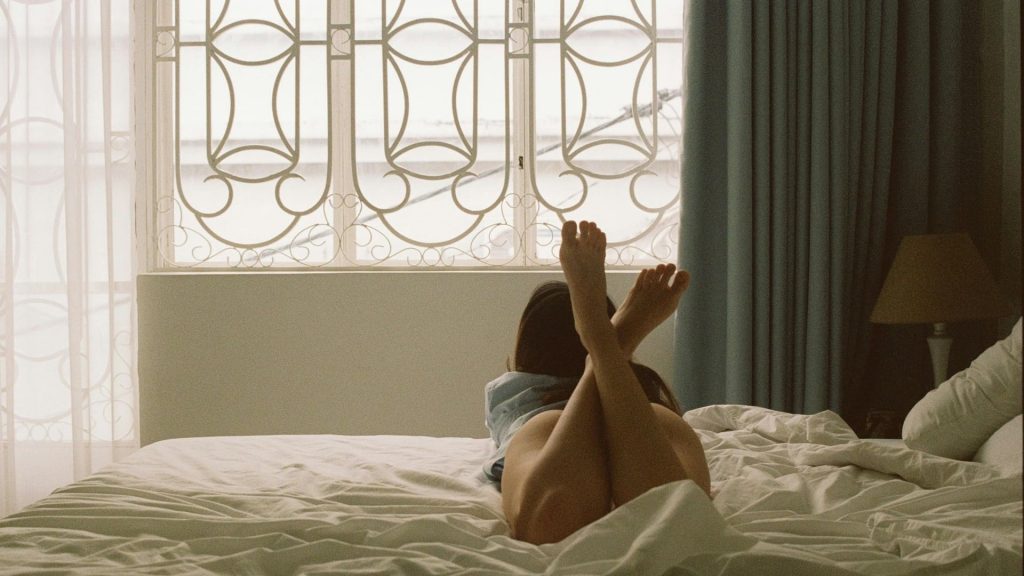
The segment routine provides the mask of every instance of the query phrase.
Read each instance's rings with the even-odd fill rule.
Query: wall
[[[145,444],[169,437],[290,433],[395,434],[484,437],[482,387],[505,369],[522,307],[537,283],[562,277],[560,273],[518,272],[371,272],[142,275],[138,285],[141,443]],[[637,358],[671,379],[672,321],[667,321],[638,349]],[[635,275],[611,272],[608,291],[620,303]]]

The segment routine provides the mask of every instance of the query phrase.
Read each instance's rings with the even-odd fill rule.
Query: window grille
[[[609,233],[608,265],[628,267],[675,260],[679,210],[683,3],[678,0],[257,0],[160,0],[142,3],[147,88],[139,92],[148,107],[146,184],[153,192],[145,218],[149,268],[482,267],[538,268],[557,264],[558,230],[564,219],[597,220]]]

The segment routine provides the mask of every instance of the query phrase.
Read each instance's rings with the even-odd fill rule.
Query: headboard
[[[321,433],[350,434],[394,434],[484,437],[482,386],[505,369],[522,307],[537,283],[563,277],[558,272],[402,272],[374,271],[252,274],[207,273],[142,275],[138,282],[141,444],[176,437],[226,435]],[[671,383],[673,329],[671,320],[649,337],[637,356]],[[620,303],[635,274],[609,273],[609,292]]]

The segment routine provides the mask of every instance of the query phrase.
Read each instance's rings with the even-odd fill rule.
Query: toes
[[[652,270],[652,275],[651,284],[664,287],[672,273],[668,269],[668,265],[664,264],[660,264]]]
[[[670,287],[673,293],[682,294],[688,287],[690,280],[690,274],[685,270],[680,270],[675,273],[671,287]]]
[[[660,283],[667,286],[669,282],[673,277],[676,271],[676,268],[674,264],[664,264],[664,270],[663,274],[660,279]]]
[[[579,224],[579,240],[582,245],[596,249],[604,249],[606,245],[606,237],[603,231],[602,232],[595,222],[581,221]]]
[[[563,244],[569,244],[575,241],[577,233],[577,223],[571,219],[563,223],[561,231],[562,240]]]
[[[590,222],[590,239],[595,248],[603,249],[606,242],[606,237],[604,233],[595,222]]]
[[[659,280],[661,272],[657,266],[653,268],[649,268],[644,270],[645,274],[645,287],[655,286]]]
[[[650,270],[648,269],[642,269],[639,273],[635,281],[635,286],[642,288],[646,286],[648,282],[647,278],[648,278]]]
[[[677,271],[675,264],[660,264],[653,268],[647,268],[640,271],[635,284],[642,288],[657,286],[674,290],[684,290],[688,284],[689,280],[689,274],[685,271],[681,270]]]

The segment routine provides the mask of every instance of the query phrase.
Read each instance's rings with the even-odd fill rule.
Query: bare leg
[[[571,238],[564,234],[560,257],[570,291],[577,330],[590,355],[589,360],[593,368],[605,430],[612,495],[616,504],[623,504],[657,486],[688,477],[674,448],[640,386],[619,343],[618,337],[604,310],[606,287],[604,264],[606,240],[604,235],[594,223],[580,222],[578,237]]]
[[[662,322],[673,314],[683,293],[688,287],[690,278],[688,272],[676,269],[672,263],[641,271],[622,305],[612,318],[624,355],[631,357],[637,345]],[[696,483],[710,496],[710,476],[703,448],[695,431],[677,414],[664,406],[652,404],[655,415],[663,431],[667,436],[688,477]],[[632,348],[626,347],[629,342],[634,343]]]
[[[564,411],[549,411],[532,419],[512,438],[507,452],[502,487],[504,509],[514,537],[535,543],[558,541],[579,528],[604,515],[612,506],[611,482],[603,416],[592,364],[588,362],[587,368]],[[672,314],[688,284],[689,275],[671,265],[662,265],[641,272],[622,305],[611,320],[620,348],[625,356],[630,357],[646,335]],[[661,425],[679,452],[679,426],[685,427],[696,442],[695,450],[692,441],[686,453],[699,455],[706,477],[706,466],[697,436],[671,411],[655,406]],[[575,242],[577,229],[571,221],[563,230],[563,241]]]
[[[564,410],[544,412],[529,420],[511,439],[506,454],[502,485],[503,507],[514,537],[536,544],[560,541],[576,530],[605,515],[611,509],[612,499],[602,419],[593,373],[588,369],[574,390]]]
[[[613,505],[602,411],[592,368],[589,363],[564,410],[545,412],[530,420],[512,439],[507,450],[502,484],[503,506],[514,537],[535,543],[556,542],[607,513]],[[674,276],[674,266],[660,266],[655,269],[642,271],[622,306],[612,318],[622,350],[630,357],[645,336],[673,312],[686,283],[677,280],[672,290],[668,290],[668,278]],[[575,241],[576,229],[573,222],[563,232],[570,241]]]
[[[623,353],[630,358],[639,343],[652,331],[675,312],[681,297],[689,285],[690,277],[688,272],[676,269],[673,264],[664,264],[640,272],[634,285],[612,319]],[[710,476],[703,448],[698,435],[678,414],[660,404],[650,404],[662,429],[667,436],[688,477],[696,483],[710,496]]]

